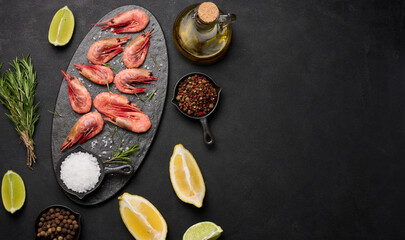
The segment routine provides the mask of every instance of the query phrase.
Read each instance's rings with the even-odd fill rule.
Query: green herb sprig
[[[110,90],[108,80],[109,79],[105,78],[107,89],[110,94]]]
[[[50,110],[48,110],[48,112],[56,116],[61,117],[63,116],[56,111],[54,112]]]
[[[156,89],[154,90],[147,96],[147,100],[150,101],[155,94],[155,92],[158,90]]]
[[[32,165],[36,160],[34,149],[34,142],[33,137],[35,130],[35,124],[38,120],[39,116],[36,112],[39,104],[34,102],[36,87],[38,83],[36,79],[36,74],[30,56],[26,57],[23,56],[21,59],[15,58],[10,64],[12,68],[7,70],[4,75],[0,75],[0,102],[9,110],[10,114],[6,114],[15,125],[15,129],[19,135],[27,150],[27,164],[30,169],[32,169]]]
[[[156,61],[156,60],[153,55],[151,51],[150,53],[151,57],[153,60],[155,64],[159,71],[161,70],[159,66]]]
[[[143,102],[145,102],[145,100],[140,97],[136,92],[133,92],[136,97]]]
[[[107,67],[116,72],[117,74],[118,72],[115,68],[111,67],[108,63],[105,63],[103,64],[102,65]]]
[[[111,136],[111,139],[115,134],[116,133],[118,134],[120,138],[120,142],[115,153],[114,154],[114,149],[112,152],[112,157],[104,162],[105,163],[122,163],[124,164],[132,162],[132,160],[127,156],[129,156],[139,151],[140,149],[139,145],[137,144],[135,144],[130,147],[126,150],[123,150],[121,149],[123,138],[119,133],[116,128]]]

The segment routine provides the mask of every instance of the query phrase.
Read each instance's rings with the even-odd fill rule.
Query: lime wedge
[[[185,232],[183,236],[183,240],[214,240],[220,237],[223,230],[218,226],[215,223],[206,221],[207,222],[201,222],[194,225],[188,228],[186,232]]]
[[[71,10],[66,6],[57,11],[54,16],[50,25],[48,36],[48,39],[50,43],[56,46],[63,46],[67,44],[70,40],[73,34],[75,24],[74,17],[74,16]]]
[[[26,195],[24,183],[21,177],[16,173],[9,169],[3,177],[1,188],[1,192],[3,204],[6,210],[10,212],[11,213],[13,213],[21,208],[24,204]]]

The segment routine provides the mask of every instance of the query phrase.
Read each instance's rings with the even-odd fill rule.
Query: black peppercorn
[[[37,226],[37,231],[36,236],[40,239],[53,239],[60,240],[69,239],[73,239],[79,226],[74,215],[69,211],[63,209],[57,208],[51,208],[45,213],[41,214]]]

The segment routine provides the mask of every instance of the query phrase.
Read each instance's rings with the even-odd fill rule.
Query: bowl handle
[[[115,167],[111,167],[105,166],[104,169],[104,174],[111,174],[116,173],[122,175],[128,175],[132,173],[133,172],[133,168],[132,165],[126,164]]]
[[[200,121],[203,128],[203,133],[204,143],[209,146],[209,145],[213,145],[214,141],[214,138],[208,127],[207,120],[206,118],[201,118]]]

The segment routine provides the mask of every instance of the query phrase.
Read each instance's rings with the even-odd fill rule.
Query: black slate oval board
[[[123,94],[131,101],[138,105],[144,113],[148,115],[151,121],[152,125],[151,129],[145,133],[139,134],[133,133],[120,128],[116,128],[123,138],[123,148],[128,147],[135,143],[139,144],[141,150],[131,156],[134,174],[145,157],[151,144],[158,127],[163,110],[166,94],[168,78],[168,59],[166,43],[163,32],[156,18],[147,10],[139,6],[133,5],[126,5],[118,8],[110,12],[98,21],[103,22],[120,13],[134,9],[140,9],[146,12],[150,19],[148,26],[142,32],[150,31],[154,27],[147,56],[144,63],[140,68],[150,69],[154,75],[159,79],[152,84],[143,84],[139,85],[146,88],[146,94],[140,94],[145,101],[143,102],[133,95]],[[56,170],[57,162],[63,154],[59,149],[69,132],[71,128],[82,115],[75,113],[72,109],[68,98],[67,83],[60,74],[61,85],[57,99],[55,109],[62,117],[54,115],[52,126],[52,160],[54,171]],[[80,80],[89,91],[93,99],[98,93],[107,91],[107,87],[95,84],[80,75],[73,65],[74,63],[81,64],[91,64],[87,59],[87,52],[90,46],[95,42],[104,38],[111,37],[131,35],[130,41],[136,37],[139,33],[123,34],[115,34],[109,29],[102,31],[100,26],[94,26],[89,32],[80,44],[68,66],[67,71],[72,77],[75,76]],[[106,176],[100,186],[91,194],[82,199],[76,197],[67,193],[65,194],[73,201],[82,205],[94,205],[102,202],[110,198],[123,188],[133,175],[125,176],[112,174]],[[116,133],[113,138],[110,138],[114,130],[115,125],[105,122],[103,131],[96,136],[81,145],[85,149],[98,154],[102,159],[106,159],[111,156],[112,148],[115,151],[119,143],[119,137]],[[119,71],[126,68],[120,60],[123,54],[121,53],[109,61],[109,65]],[[150,101],[146,100],[146,95],[156,89],[156,92]],[[116,93],[120,93],[113,84],[110,84],[110,91]],[[151,57],[151,51],[160,69],[160,71]],[[91,111],[96,111],[93,106]]]

